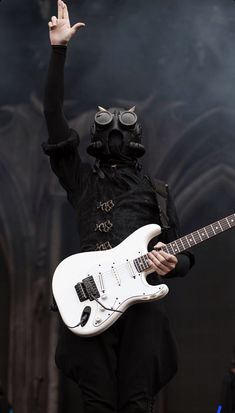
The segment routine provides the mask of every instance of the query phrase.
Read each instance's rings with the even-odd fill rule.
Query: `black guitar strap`
[[[166,230],[170,228],[170,223],[167,211],[168,190],[168,184],[158,179],[147,176],[148,179],[150,183],[154,190],[155,195],[159,211],[159,215],[160,219],[161,227]]]

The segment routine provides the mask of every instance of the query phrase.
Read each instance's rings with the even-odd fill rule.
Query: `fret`
[[[220,227],[219,221],[213,224],[211,224],[211,226],[213,229],[215,233],[215,235],[221,232],[222,230],[221,225]]]
[[[207,238],[210,238],[209,234],[208,236],[208,231],[207,233],[205,226],[204,228],[205,232],[207,236]]]
[[[207,238],[208,239],[213,236],[215,235],[215,233],[213,229],[212,230],[212,226],[208,227],[205,227],[205,229],[204,227]]]
[[[201,233],[200,234],[203,242],[205,239],[209,239],[208,238],[204,230],[205,229],[201,229],[197,231]]]
[[[195,243],[191,235],[191,234],[187,235],[186,237],[188,241],[190,246],[195,245]]]
[[[194,241],[195,246],[197,243],[194,236],[194,233],[191,233],[191,235]]]
[[[182,248],[182,246],[180,244],[180,239],[176,239],[178,240],[175,240],[175,242],[177,246],[179,252],[181,252]]]
[[[235,215],[234,213],[232,218],[232,216],[225,218],[228,220],[230,227],[234,226],[235,224]]]
[[[141,258],[143,258],[143,263],[144,269],[147,269],[149,267],[147,259],[147,255],[145,255]]]
[[[170,247],[169,243],[167,246],[162,247],[162,250],[167,253],[171,254],[173,253],[169,252],[169,245]]]
[[[171,243],[172,248],[174,253],[175,254],[180,252],[177,243],[176,245],[176,241],[175,241]]]
[[[137,258],[133,260],[134,266],[135,264],[135,267],[139,273],[140,273],[146,269],[149,268],[148,262],[147,261],[148,255],[144,255],[146,256],[142,256]]]
[[[148,261],[148,258],[149,260],[148,255],[146,255],[146,268],[150,267],[149,266]]]
[[[173,254],[169,252],[169,244],[166,246],[164,246],[161,248],[162,250],[163,251],[170,254]]]
[[[195,231],[193,234],[194,238],[196,242],[197,243],[201,242],[201,239],[198,231]]]
[[[167,243],[166,249],[167,251],[166,252],[170,254],[173,254],[174,256],[174,250],[171,243],[169,243],[168,245]]]
[[[202,238],[200,234],[200,231],[199,230],[197,231],[200,241],[202,241]]]
[[[219,220],[216,224],[216,228],[215,226],[216,233],[219,233],[223,231],[223,230],[220,224],[220,222]]]
[[[140,263],[140,267],[141,271],[144,271],[145,267],[144,269],[143,263]]]
[[[231,226],[228,218],[226,218],[227,222],[229,226],[230,229]]]
[[[181,242],[183,246],[183,250],[187,249],[189,245],[185,237],[181,237],[180,240],[181,238]]]
[[[221,231],[223,231],[223,228],[220,221],[218,221],[218,223],[220,227]]]
[[[186,250],[184,249],[188,248],[188,244],[186,242],[185,238],[183,237],[180,238],[182,246],[182,250]]]
[[[189,248],[190,246],[190,244],[186,236],[183,237],[186,242],[186,245],[185,249]]]
[[[212,230],[214,234],[215,236],[216,234],[216,232],[214,228],[213,229],[213,225],[211,225]]]
[[[136,269],[140,274],[141,270],[141,269],[139,265],[138,258],[133,260],[134,264],[134,265]]]
[[[221,227],[222,225],[223,231],[224,231],[230,228],[231,228],[231,226],[227,218],[224,218],[224,219],[220,221],[221,223]]]
[[[143,259],[144,265],[148,265],[148,260],[147,262],[148,258],[148,255],[147,254],[142,257]]]
[[[183,248],[184,251],[185,248],[181,238],[179,238],[179,242],[180,242]],[[177,243],[177,245],[178,245],[178,244]]]

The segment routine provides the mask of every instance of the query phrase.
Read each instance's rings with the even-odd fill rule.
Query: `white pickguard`
[[[113,324],[128,307],[137,302],[152,300],[156,300],[164,297],[168,292],[168,287],[164,284],[152,286],[147,283],[146,277],[152,270],[138,272],[134,265],[133,260],[143,255],[147,254],[147,246],[150,240],[161,232],[161,228],[155,224],[151,224],[140,228],[128,237],[120,244],[111,250],[88,252],[72,255],[61,262],[54,273],[52,285],[54,298],[55,298],[59,311],[64,322],[72,332],[84,336],[91,336],[99,334]],[[76,291],[75,286],[88,276],[92,276],[100,295],[98,299],[108,310],[104,309],[97,301],[88,299],[81,302]],[[76,326],[80,322],[83,311],[87,305],[91,309],[89,318],[84,326]],[[118,312],[112,311],[112,309],[122,311]]]

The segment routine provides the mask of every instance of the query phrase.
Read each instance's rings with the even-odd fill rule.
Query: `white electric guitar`
[[[147,275],[154,271],[148,264],[148,256],[147,247],[150,240],[161,233],[161,227],[155,224],[151,224],[142,227],[134,232],[115,248],[104,251],[85,252],[73,255],[63,260],[57,267],[53,277],[52,287],[54,297],[63,321],[72,332],[82,336],[93,336],[101,333],[113,324],[127,308],[136,303],[162,299],[168,292],[168,287],[164,284],[153,286],[149,284],[146,279]],[[226,230],[235,226],[235,213],[229,216],[165,245],[162,249],[168,253],[175,255]]]

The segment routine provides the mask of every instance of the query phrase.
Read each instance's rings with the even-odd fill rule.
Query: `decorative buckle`
[[[110,212],[111,210],[114,206],[115,205],[113,200],[108,200],[107,202],[103,202],[103,204],[100,200],[99,206],[98,204],[97,209],[100,209],[105,212]]]
[[[96,247],[96,251],[100,251],[110,249],[112,249],[112,247],[109,241],[105,241],[107,242],[99,244],[97,242]]]
[[[109,232],[113,226],[113,225],[110,220],[107,220],[107,221],[99,223],[100,224],[96,224],[95,231],[99,230],[101,232]]]

